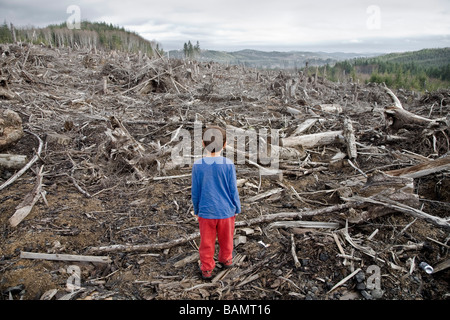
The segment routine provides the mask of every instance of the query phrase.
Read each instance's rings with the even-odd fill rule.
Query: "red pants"
[[[200,239],[199,253],[201,264],[201,271],[209,270],[213,270],[215,266],[214,256],[215,252],[216,236],[219,243],[219,253],[218,258],[219,262],[225,262],[232,259],[233,245],[233,239],[235,224],[235,216],[225,219],[206,219],[198,217],[201,241]]]

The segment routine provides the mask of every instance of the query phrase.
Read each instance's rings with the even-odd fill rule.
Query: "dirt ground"
[[[449,259],[449,232],[399,211],[354,224],[351,217],[366,209],[345,209],[294,220],[340,223],[338,228],[275,227],[265,223],[236,228],[236,244],[236,267],[226,272],[218,265],[214,274],[218,280],[210,282],[201,279],[196,256],[199,238],[163,250],[112,251],[94,254],[110,257],[111,263],[72,262],[20,258],[21,252],[81,255],[92,255],[92,248],[115,245],[142,245],[163,243],[195,234],[198,230],[190,202],[190,166],[169,167],[170,153],[161,153],[161,146],[174,145],[171,136],[180,126],[192,133],[194,121],[245,128],[275,128],[287,137],[321,104],[340,104],[344,114],[320,114],[324,120],[309,129],[308,133],[339,130],[346,116],[352,120],[358,145],[357,165],[362,172],[385,171],[403,168],[420,163],[420,156],[435,159],[449,153],[449,128],[441,128],[428,137],[422,129],[403,129],[395,134],[408,139],[393,143],[388,141],[383,108],[392,102],[380,85],[353,84],[350,80],[334,83],[302,74],[300,84],[306,90],[287,100],[277,89],[280,78],[278,72],[247,69],[243,67],[160,59],[143,59],[122,53],[88,52],[32,46],[2,48],[0,77],[7,79],[9,90],[15,94],[15,99],[0,98],[0,108],[14,110],[21,116],[24,128],[40,136],[46,144],[37,163],[17,180],[0,192],[0,300],[37,300],[45,297],[53,299],[134,300],[220,299],[259,300],[349,300],[372,299],[401,300],[449,300],[449,268],[429,275],[418,266],[424,260],[433,267]],[[235,221],[247,221],[266,215],[284,212],[304,212],[344,203],[337,186],[348,179],[361,176],[360,172],[344,162],[337,166],[330,166],[330,160],[343,146],[338,143],[304,150],[305,158],[281,164],[288,167],[281,180],[260,177],[256,168],[248,164],[237,164],[237,177],[246,181],[239,188],[243,211]],[[414,179],[414,193],[419,196],[422,211],[449,220],[450,183],[448,170]],[[120,119],[132,137],[152,152],[159,151],[159,155],[141,166],[140,174],[116,155],[106,133],[112,116]],[[406,110],[430,119],[448,118],[450,90],[422,94],[402,90],[395,92]],[[47,193],[34,206],[30,214],[15,228],[8,221],[18,206],[35,185],[37,169],[44,167],[43,190]],[[38,140],[26,132],[19,142],[4,152],[27,155],[30,160],[37,151]],[[80,268],[81,288],[74,291],[67,287],[73,276],[68,269],[75,264]],[[283,191],[249,204],[248,198],[279,187]],[[0,168],[0,186],[17,171]],[[359,268],[360,272],[338,286],[333,287]],[[296,265],[292,251],[292,238],[299,263]],[[286,107],[295,108],[301,112],[294,116]],[[361,248],[369,248],[376,253],[371,257]],[[53,139],[56,133],[63,136],[66,142]],[[154,177],[182,176],[158,181]],[[371,287],[379,270],[379,283]]]

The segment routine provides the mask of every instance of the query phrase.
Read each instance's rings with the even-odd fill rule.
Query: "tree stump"
[[[13,145],[22,138],[24,134],[22,126],[22,121],[19,115],[15,112],[11,110],[7,109],[0,113],[0,151],[7,149]]]

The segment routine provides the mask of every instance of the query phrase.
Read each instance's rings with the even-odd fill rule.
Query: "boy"
[[[236,176],[236,170],[232,161],[222,156],[221,151],[226,147],[226,131],[219,127],[213,126],[205,129],[203,133],[203,145],[206,153],[204,157],[194,163],[192,171],[192,188],[191,193],[194,211],[194,213],[198,218],[201,239],[199,248],[200,262],[200,268],[203,279],[211,279],[215,264],[214,258],[216,238],[217,235],[219,246],[219,251],[218,260],[225,268],[232,267],[233,240],[235,221],[235,215],[241,213],[241,206],[237,187]]]

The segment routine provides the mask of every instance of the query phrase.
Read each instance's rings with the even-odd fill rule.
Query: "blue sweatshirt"
[[[207,219],[224,219],[229,218],[241,212],[241,206],[237,187],[236,174],[236,170],[232,161],[224,157],[206,157],[196,161],[193,166],[192,173],[192,187],[191,194],[193,205],[195,215]]]

